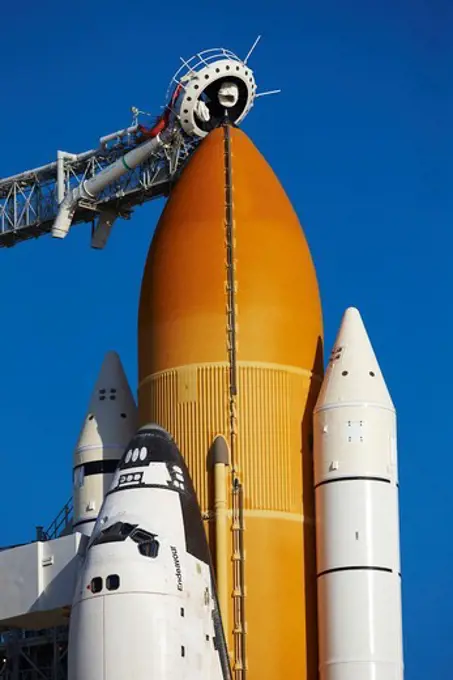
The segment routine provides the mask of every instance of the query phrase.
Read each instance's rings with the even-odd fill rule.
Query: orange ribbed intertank
[[[221,606],[235,680],[315,680],[317,674],[316,592],[312,468],[312,413],[322,378],[322,313],[315,269],[300,223],[277,177],[248,137],[236,128],[224,126],[210,133],[193,155],[172,192],[157,227],[148,256],[142,284],[139,314],[139,423],[156,422],[172,432],[192,475],[205,522],[216,569]],[[229,447],[229,465],[224,476],[213,472],[212,442],[220,433]],[[225,531],[219,513],[223,494]]]

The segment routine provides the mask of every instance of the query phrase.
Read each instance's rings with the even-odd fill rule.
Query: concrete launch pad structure
[[[0,551],[0,680],[111,680],[147,680],[150,673],[161,680],[403,680],[396,420],[395,410],[358,309],[347,308],[324,377],[322,308],[315,267],[299,219],[272,168],[238,126],[260,95],[248,59],[256,44],[243,61],[227,50],[207,50],[186,61],[171,82],[164,112],[150,128],[139,123],[101,139],[99,149],[75,156],[59,152],[56,163],[0,181],[0,245],[8,246],[49,231],[57,239],[67,238],[71,227],[93,214],[92,247],[104,248],[116,217],[128,216],[135,206],[160,194],[170,194],[149,248],[142,281],[138,325],[138,391],[136,404],[117,354],[108,352],[95,384],[73,458],[73,498],[48,530],[39,527],[36,542]],[[55,193],[51,209],[33,201],[29,181],[42,182]],[[166,171],[165,190],[143,178],[160,177]],[[120,647],[126,639],[132,654]]]

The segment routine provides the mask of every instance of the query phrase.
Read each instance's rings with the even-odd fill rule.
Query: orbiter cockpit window
[[[152,558],[157,558],[159,551],[159,543],[156,539],[156,535],[139,528],[137,524],[133,525],[129,523],[116,522],[102,531],[92,542],[91,547],[100,544],[125,541],[129,537],[138,545],[138,549],[141,555]]]
[[[138,548],[141,555],[152,558],[157,558],[159,551],[159,542],[154,538],[148,541],[145,541],[139,544]]]
[[[154,558],[158,557],[159,549],[159,543],[156,539],[155,535],[152,534],[139,528],[134,531],[131,536],[132,540],[138,544],[138,549],[140,554],[147,557]]]
[[[153,535],[146,531],[139,528],[137,529],[136,529],[131,537],[136,543],[140,543],[144,541],[150,540],[153,536]]]
[[[137,526],[128,523],[116,522],[102,531],[93,541],[92,546],[112,542],[124,541]]]

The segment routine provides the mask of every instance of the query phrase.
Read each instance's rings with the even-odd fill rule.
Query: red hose
[[[182,84],[178,84],[173,93],[170,101],[170,105],[166,107],[164,112],[157,120],[155,124],[152,128],[146,128],[145,126],[138,124],[138,129],[140,133],[140,142],[143,139],[150,139],[155,137],[162,132],[167,127],[173,107],[182,88]]]

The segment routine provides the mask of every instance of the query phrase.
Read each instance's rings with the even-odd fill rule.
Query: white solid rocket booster
[[[135,402],[119,357],[115,352],[108,352],[105,357],[93,392],[74,454],[73,504],[74,508],[73,530],[90,535],[106,493],[109,488],[118,463],[137,426],[137,411]]]
[[[320,680],[403,680],[401,593],[396,428],[395,410],[359,312],[350,307],[344,315],[314,412],[314,476],[315,480]]]

